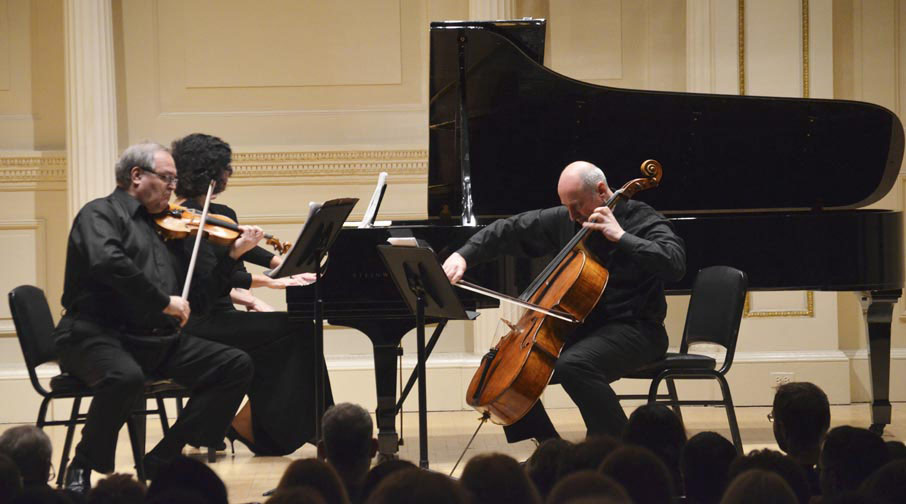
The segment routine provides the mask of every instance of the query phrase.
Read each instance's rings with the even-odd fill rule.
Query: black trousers
[[[74,460],[84,467],[105,473],[113,470],[118,433],[143,394],[145,380],[150,377],[171,379],[190,390],[191,396],[184,410],[167,434],[152,452],[163,460],[175,457],[189,441],[197,446],[215,446],[221,442],[229,424],[244,397],[253,373],[252,359],[240,350],[184,334],[164,336],[132,336],[94,326],[95,330],[69,337],[57,345],[62,369],[87,383],[95,393],[90,406]]]
[[[253,360],[255,371],[248,392],[251,405],[255,453],[261,455],[283,455],[291,453],[314,438],[315,432],[315,401],[313,384],[314,372],[314,328],[311,322],[290,322],[287,312],[246,312],[229,308],[217,310],[204,317],[191,318],[184,330],[192,335],[238,348],[248,353]],[[322,382],[325,388],[325,405],[333,405],[329,379],[321,356],[323,373]]]
[[[627,422],[627,418],[610,384],[633,370],[663,357],[668,345],[668,336],[662,324],[643,321],[624,320],[620,321],[610,321],[594,327],[583,326],[570,338],[556,363],[552,383],[560,383],[564,389],[578,407],[586,425],[588,435],[600,435],[604,434],[620,437]],[[542,404],[539,400],[532,409],[520,420],[504,428],[507,440],[513,442],[531,438],[542,440],[559,436]]]

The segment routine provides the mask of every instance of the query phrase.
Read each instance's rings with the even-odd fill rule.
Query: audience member
[[[742,473],[732,480],[721,500],[721,504],[794,504],[798,502],[796,495],[783,478],[773,472],[759,469],[752,469]]]
[[[546,499],[551,490],[557,481],[558,475],[565,460],[570,457],[574,446],[571,442],[558,438],[551,438],[541,443],[527,461],[525,467],[528,476],[534,484],[542,499]]]
[[[113,474],[97,482],[96,486],[90,490],[87,500],[88,504],[127,504],[140,503],[144,500],[147,489],[145,485],[128,474]]]
[[[414,469],[418,469],[413,463],[402,459],[391,459],[380,463],[373,467],[366,476],[365,482],[359,497],[362,503],[372,494],[375,489],[385,478],[391,474],[401,470]]]
[[[900,441],[894,440],[890,440],[885,443],[888,451],[889,459],[890,461],[906,458],[906,444]]]
[[[276,491],[264,504],[329,504],[316,489],[307,486],[305,487],[293,487]]]
[[[40,429],[32,425],[24,425],[7,429],[0,437],[0,453],[4,454],[11,458],[17,465],[21,474],[24,488],[36,486],[46,486],[50,478],[52,447],[49,437]]]
[[[774,397],[771,415],[774,435],[780,449],[794,459],[804,469],[811,495],[820,495],[820,486],[817,467],[821,444],[830,426],[830,409],[827,395],[817,386],[808,382],[791,382],[778,387]]]
[[[552,489],[547,499],[546,504],[560,504],[573,503],[580,500],[584,500],[600,503],[622,503],[629,504],[633,502],[623,487],[612,478],[591,470],[581,470],[568,475],[556,483]]]
[[[350,403],[340,403],[328,409],[322,419],[323,440],[318,444],[318,453],[332,465],[342,481],[351,500],[357,502],[370,467],[371,461],[377,451],[377,442],[373,435],[373,423],[370,415],[363,407]]]
[[[468,461],[459,480],[461,485],[470,492],[475,504],[498,504],[502,502],[515,502],[528,504],[541,502],[539,494],[523,469],[516,460],[507,455],[495,453],[477,455]]]
[[[860,487],[860,492],[871,500],[880,504],[899,504],[906,503],[906,459],[897,459],[888,463],[877,470],[865,480]]]
[[[574,472],[582,470],[596,470],[600,465],[613,451],[621,446],[621,442],[617,439],[613,437],[605,435],[598,436],[590,436],[580,443],[576,444],[572,449],[567,451],[564,458],[561,463],[559,472],[557,478],[558,480]]]
[[[320,459],[308,458],[293,461],[286,469],[279,482],[277,489],[282,490],[297,487],[310,487],[314,489],[328,502],[332,504],[342,504],[350,502],[342,481],[333,467]]]
[[[669,471],[663,462],[647,448],[636,446],[628,445],[615,449],[602,463],[598,471],[612,478],[622,485],[634,502],[649,504],[671,504],[674,496],[674,488]]]
[[[37,485],[30,487],[26,487],[18,497],[12,501],[15,504],[81,504],[85,502],[80,495],[64,490],[56,490],[47,485]]]
[[[196,493],[202,497],[205,504],[228,504],[227,491],[225,485],[212,469],[202,462],[183,456],[179,456],[171,461],[162,465],[147,491],[146,497],[148,501],[163,502],[171,502],[157,497],[165,493],[180,496],[180,502],[195,502],[194,497],[188,494]]]
[[[881,437],[866,429],[847,426],[841,426],[830,430],[826,436],[819,462],[822,495],[826,498],[848,491],[855,491],[865,479],[888,461],[888,450]]]
[[[444,475],[433,472],[416,469],[397,471],[385,478],[378,486],[365,503],[370,504],[465,504],[469,502],[469,497],[465,490],[454,481]]]
[[[730,466],[728,472],[728,479],[731,481],[744,472],[754,469],[759,469],[775,473],[783,479],[793,492],[800,504],[808,504],[811,495],[804,470],[794,459],[779,452],[767,449],[750,451],[746,456],[737,457]]]
[[[8,504],[22,492],[23,487],[21,474],[16,464],[11,458],[4,454],[0,454],[0,504]]]
[[[208,504],[206,498],[202,495],[201,491],[187,488],[174,488],[170,489],[162,489],[153,495],[150,490],[146,496],[145,504]]]
[[[718,504],[727,486],[729,466],[737,455],[734,445],[724,437],[714,432],[701,432],[688,439],[681,456],[680,465],[687,500],[694,504]]]
[[[675,485],[676,494],[681,493],[682,489],[679,466],[680,455],[687,440],[686,432],[680,419],[671,409],[662,404],[653,403],[640,406],[631,414],[623,432],[623,442],[647,448],[661,459],[670,471]]]

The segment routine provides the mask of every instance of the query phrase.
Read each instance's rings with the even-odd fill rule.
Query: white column
[[[714,88],[712,73],[713,57],[712,48],[713,34],[711,28],[711,0],[688,0],[686,4],[686,92],[712,93]]]
[[[495,20],[513,19],[515,15],[515,0],[469,0],[469,11],[470,19],[482,21]]]
[[[66,83],[68,182],[68,205],[71,219],[86,202],[109,193],[115,185],[114,165],[118,156],[112,8],[111,0],[64,0],[64,12]]]

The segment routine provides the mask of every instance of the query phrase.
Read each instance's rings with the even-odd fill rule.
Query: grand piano
[[[327,273],[321,281],[325,317],[330,323],[359,329],[374,342],[379,448],[382,455],[394,456],[399,442],[393,421],[398,410],[395,378],[399,341],[415,324],[374,250],[390,236],[414,236],[429,243],[443,260],[489,221],[530,209],[559,205],[555,189],[561,168],[573,160],[588,160],[603,168],[612,188],[638,177],[641,160],[652,158],[662,162],[665,176],[661,186],[638,196],[669,217],[687,244],[687,276],[668,288],[668,294],[689,293],[696,271],[710,265],[731,265],[748,273],[750,290],[799,290],[852,291],[860,294],[868,330],[872,394],[872,429],[879,433],[890,422],[889,375],[891,315],[904,286],[902,211],[859,209],[881,199],[895,183],[903,156],[904,134],[900,119],[881,106],[851,101],[673,93],[610,88],[577,81],[543,66],[544,20],[431,23],[430,75],[428,220],[393,224],[390,228],[343,229],[333,247]],[[516,296],[545,262],[501,258],[498,262],[469,269],[467,280]],[[288,308],[295,317],[311,319],[312,288],[287,289]],[[463,302],[470,308],[495,307],[497,303],[463,291]]]

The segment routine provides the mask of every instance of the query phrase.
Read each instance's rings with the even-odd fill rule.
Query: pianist
[[[617,397],[609,384],[635,369],[663,357],[669,343],[663,323],[666,313],[664,281],[678,281],[685,275],[685,253],[683,240],[675,234],[670,222],[644,202],[631,200],[623,202],[612,211],[603,204],[613,195],[602,170],[589,162],[577,161],[568,165],[561,174],[557,189],[562,206],[526,212],[495,222],[476,234],[462,247],[445,261],[443,268],[451,282],[458,282],[468,267],[491,260],[501,254],[534,257],[555,253],[564,247],[581,226],[597,231],[603,238],[594,236],[587,242],[611,274],[609,282],[601,299],[582,325],[569,336],[556,364],[552,383],[560,383],[578,407],[586,425],[588,435],[606,434],[620,436],[627,420]],[[539,400],[524,418],[505,428],[508,441],[514,442],[532,437],[540,441],[559,436]]]

